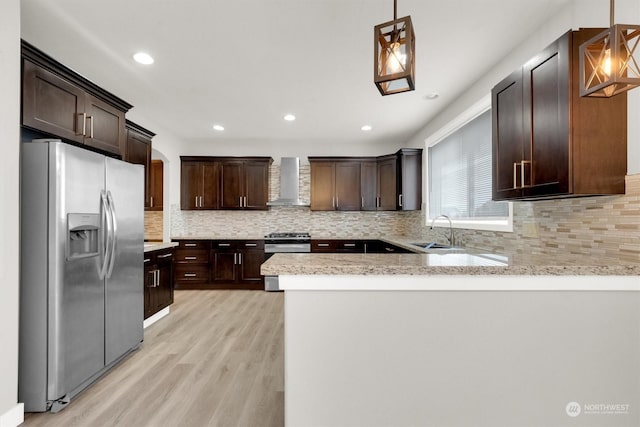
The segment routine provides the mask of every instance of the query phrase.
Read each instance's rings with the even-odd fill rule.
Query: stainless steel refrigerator
[[[28,412],[59,411],[74,397],[127,354],[139,346],[143,338],[143,298],[144,174],[142,166],[128,163],[58,141],[42,141],[22,143],[21,178],[21,253],[19,377],[19,400]]]

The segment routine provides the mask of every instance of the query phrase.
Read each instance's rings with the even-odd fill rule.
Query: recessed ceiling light
[[[139,52],[135,54],[134,53],[133,57],[135,61],[141,64],[148,65],[149,65],[154,63],[154,59],[148,54],[144,52]]]
[[[372,126],[368,125],[363,125],[361,128],[362,131],[370,131],[372,130]]]
[[[217,131],[223,131],[225,130],[224,126],[218,124],[214,124],[216,125],[213,125],[213,129]]]
[[[285,119],[283,120],[290,121],[294,121],[296,119],[295,115],[291,114],[286,114],[283,118]]]
[[[439,97],[439,93],[435,92],[431,92],[424,95],[424,99],[429,100],[434,100],[438,98]]]

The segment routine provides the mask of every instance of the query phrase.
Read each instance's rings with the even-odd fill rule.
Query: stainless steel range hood
[[[267,203],[268,206],[310,206],[299,198],[299,158],[295,157],[281,157],[280,172],[280,193],[277,199]]]

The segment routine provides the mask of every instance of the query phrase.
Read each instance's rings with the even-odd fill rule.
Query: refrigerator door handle
[[[111,224],[111,234],[112,242],[111,251],[109,259],[109,264],[107,272],[107,278],[111,277],[115,263],[117,240],[117,229],[116,210],[112,195],[110,191],[107,191],[107,199],[109,207],[109,212]]]
[[[101,211],[101,222],[102,226],[106,228],[106,234],[103,228],[102,236],[106,236],[104,244],[101,248],[104,258],[99,273],[99,277],[102,281],[105,277],[108,266],[110,254],[111,230],[111,223],[109,219],[109,209],[107,197],[105,191],[101,191],[101,196],[100,194],[102,208]]]

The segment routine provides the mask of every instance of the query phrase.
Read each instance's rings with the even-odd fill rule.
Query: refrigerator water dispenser
[[[67,260],[71,260],[85,258],[99,255],[99,243],[100,221],[99,214],[91,214],[69,213],[67,219]]]

